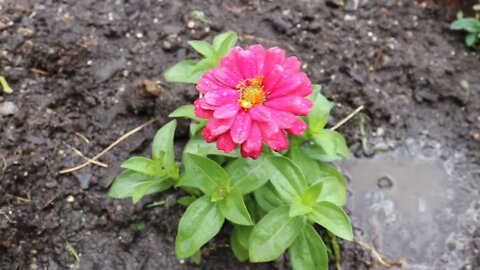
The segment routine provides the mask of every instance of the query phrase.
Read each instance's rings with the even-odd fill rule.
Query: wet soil
[[[459,157],[452,169],[456,182],[469,196],[472,211],[457,218],[469,221],[479,211],[480,169],[480,61],[464,47],[462,34],[449,31],[446,10],[430,1],[393,0],[329,1],[200,1],[44,0],[0,0],[0,74],[6,77],[14,91],[11,95],[1,94],[0,102],[12,102],[19,109],[13,115],[0,115],[0,154],[2,163],[0,185],[0,269],[286,269],[285,261],[259,265],[239,264],[226,246],[228,234],[216,239],[203,250],[203,260],[200,266],[177,260],[174,255],[174,236],[183,207],[175,203],[178,191],[151,196],[134,206],[129,200],[111,200],[106,193],[122,160],[133,154],[148,154],[151,140],[157,128],[167,121],[167,114],[178,106],[193,101],[197,93],[193,86],[166,83],[160,75],[165,68],[182,59],[197,57],[186,45],[188,39],[211,39],[213,35],[228,30],[238,32],[243,46],[255,43],[281,47],[300,58],[312,81],[321,85],[325,95],[337,102],[331,121],[333,125],[361,104],[367,108],[361,115],[340,128],[357,157],[370,157],[379,151],[390,150],[406,143],[407,139],[428,142],[426,149],[440,144],[442,158]],[[465,223],[462,245],[450,245],[462,254],[459,267],[480,269],[480,227]],[[94,156],[123,134],[152,118],[158,121],[124,141],[101,158],[108,168],[92,165],[70,174],[58,174],[60,170],[83,163],[74,148],[89,157]],[[366,269],[375,263],[369,252],[354,243],[342,243],[342,269]],[[79,263],[66,247],[67,240],[82,257]],[[184,140],[188,132],[184,123],[177,132],[178,140]],[[164,200],[166,204],[159,207],[147,207],[150,203]],[[145,222],[145,228],[136,231],[131,225]],[[358,236],[362,230],[361,224],[354,224]],[[201,19],[196,11],[203,11],[206,17]]]

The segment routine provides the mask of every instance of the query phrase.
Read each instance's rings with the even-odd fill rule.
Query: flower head
[[[266,50],[260,45],[254,45],[245,50],[239,47],[233,48],[229,54],[221,59],[221,65],[210,70],[202,77],[197,85],[197,90],[201,92],[203,96],[195,101],[195,114],[202,118],[210,118],[202,133],[207,142],[212,142],[216,141],[218,149],[228,152],[235,150],[237,146],[241,147],[241,156],[256,159],[261,153],[263,142],[275,151],[281,151],[288,148],[288,140],[285,132],[299,137],[306,128],[306,124],[296,116],[308,115],[313,103],[305,97],[312,93],[312,85],[306,74],[300,71],[300,61],[295,57],[285,57],[285,52],[278,48],[271,48]]]

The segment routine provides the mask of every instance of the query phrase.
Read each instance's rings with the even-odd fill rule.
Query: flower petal
[[[204,118],[211,118],[213,115],[213,110],[207,109],[202,108],[201,104],[206,102],[205,101],[203,98],[200,98],[194,101],[194,112],[197,117]]]
[[[267,122],[271,120],[271,111],[268,107],[261,105],[255,105],[257,106],[253,106],[248,112],[253,120],[263,122]]]
[[[202,131],[202,135],[205,139],[207,143],[210,143],[216,140],[218,136],[218,135],[216,136],[212,135],[210,129],[209,130],[206,126]]]
[[[235,119],[235,117],[233,117],[229,119],[223,119],[211,118],[207,124],[205,128],[206,129],[208,129],[209,134],[212,136],[217,136],[223,133],[228,131],[232,125]]]
[[[213,77],[221,83],[230,88],[235,89],[238,84],[242,79],[237,73],[226,67],[222,66],[219,67],[213,69]]]
[[[251,51],[248,50],[238,51],[237,58],[238,62],[237,62],[239,70],[243,76],[244,79],[248,79],[256,77],[258,75],[257,70],[257,64],[255,56]]]
[[[308,115],[312,106],[312,101],[306,98],[301,97],[297,96],[286,96],[278,98],[266,102],[265,105],[269,107],[277,110],[290,112],[297,115]]]
[[[221,66],[225,66],[226,67],[236,74],[239,77],[241,77],[241,74],[238,68],[237,61],[237,56],[238,52],[243,50],[241,47],[237,46],[233,48],[232,48],[229,54],[221,58],[220,62],[221,64]]]
[[[307,124],[303,121],[297,118],[296,117],[295,123],[291,126],[293,127],[289,128],[286,129],[288,133],[297,136],[301,136],[304,131],[306,130],[307,126]]]
[[[230,130],[231,137],[234,142],[240,144],[244,142],[248,137],[251,129],[252,123],[251,117],[250,116],[247,112],[243,111],[238,114],[237,115],[233,124]]]
[[[299,90],[301,90],[307,85],[311,85],[306,74],[302,72],[299,72],[285,77],[281,82],[277,84],[275,88],[271,89],[271,94],[269,94],[269,98],[279,97],[291,94],[299,95]]]
[[[265,57],[265,50],[262,45],[258,44],[256,44],[251,46],[250,45],[249,50],[254,54],[257,65],[257,75],[259,75],[263,74],[264,63]]]
[[[211,105],[217,106],[221,106],[227,104],[236,102],[239,98],[239,92],[235,90],[227,88],[222,88],[224,89],[218,89],[214,91],[210,91],[206,93],[204,97],[206,102]]]
[[[279,66],[278,64],[273,66],[272,70],[265,76],[264,83],[264,91],[267,93],[271,93],[276,87],[284,77],[284,69],[280,64]]]
[[[224,88],[225,86],[219,82],[214,78],[212,74],[213,70],[209,70],[208,72],[203,75],[196,86],[196,89],[203,94],[204,94],[209,91],[213,91],[220,88]]]
[[[220,107],[214,111],[213,116],[216,118],[222,119],[226,119],[231,118],[237,114],[241,107],[240,106],[237,102],[228,104],[225,105]]]
[[[285,52],[277,47],[272,47],[274,48],[270,48],[266,51],[264,69],[264,75],[266,76],[273,68],[276,64],[281,64],[285,58]]]
[[[284,150],[288,148],[288,140],[286,136],[284,131],[280,129],[276,132],[272,133],[268,133],[266,130],[261,128],[261,131],[263,139],[269,147],[273,149],[275,151],[280,151]]]
[[[301,64],[297,57],[293,56],[289,57],[282,62],[282,66],[284,67],[286,73],[289,74],[293,73],[294,72],[299,72],[300,70]]]
[[[227,132],[219,136],[217,140],[217,149],[222,150],[227,153],[230,152],[232,152],[236,147],[238,145],[234,142],[233,141],[229,133]]]
[[[263,145],[261,132],[259,126],[255,123],[253,123],[251,129],[250,134],[246,141],[241,145],[241,154],[243,158],[250,157],[256,159],[260,156],[262,148],[262,143]]]

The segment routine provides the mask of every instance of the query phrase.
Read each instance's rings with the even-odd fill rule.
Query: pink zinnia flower
[[[306,123],[300,120],[297,116],[302,115],[308,115],[313,103],[305,97],[312,93],[312,86],[306,74],[300,71],[300,61],[295,57],[285,57],[285,52],[277,47],[266,50],[260,45],[254,45],[245,50],[239,47],[233,48],[229,54],[221,59],[221,65],[210,70],[202,77],[196,87],[203,95],[195,101],[195,114],[202,118],[210,118],[202,133],[207,142],[217,142],[217,148],[226,152],[233,151],[237,146],[241,145],[241,153],[243,157],[258,158],[261,153],[263,142],[275,151],[281,151],[288,148],[288,141],[285,131],[293,135],[300,136],[306,128]]]

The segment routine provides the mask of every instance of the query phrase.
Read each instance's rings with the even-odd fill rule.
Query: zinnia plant
[[[181,163],[177,163],[174,156],[173,144],[176,121],[172,120],[158,131],[153,141],[151,158],[132,157],[120,165],[126,170],[117,177],[108,194],[115,198],[131,197],[135,204],[145,195],[163,191],[171,187],[184,189],[185,195],[177,201],[188,206],[180,221],[176,241],[176,254],[178,258],[191,258],[197,262],[201,256],[202,247],[220,231],[225,222],[233,224],[230,245],[234,254],[240,261],[261,262],[273,261],[287,251],[293,269],[328,269],[327,248],[318,232],[322,230],[346,240],[353,238],[350,220],[341,207],[346,203],[346,183],[340,172],[327,162],[351,156],[342,135],[325,127],[333,104],[320,94],[319,87],[312,84],[305,73],[300,70],[301,65],[297,57],[286,57],[284,51],[278,48],[266,49],[260,45],[253,45],[246,49],[235,47],[236,33],[228,32],[214,38],[212,45],[204,41],[190,41],[190,45],[205,57],[201,61],[185,60],[167,70],[164,75],[168,81],[195,83],[200,97],[192,104],[183,106],[171,113],[170,117],[183,117],[191,119],[190,129],[191,137],[184,149]]]

